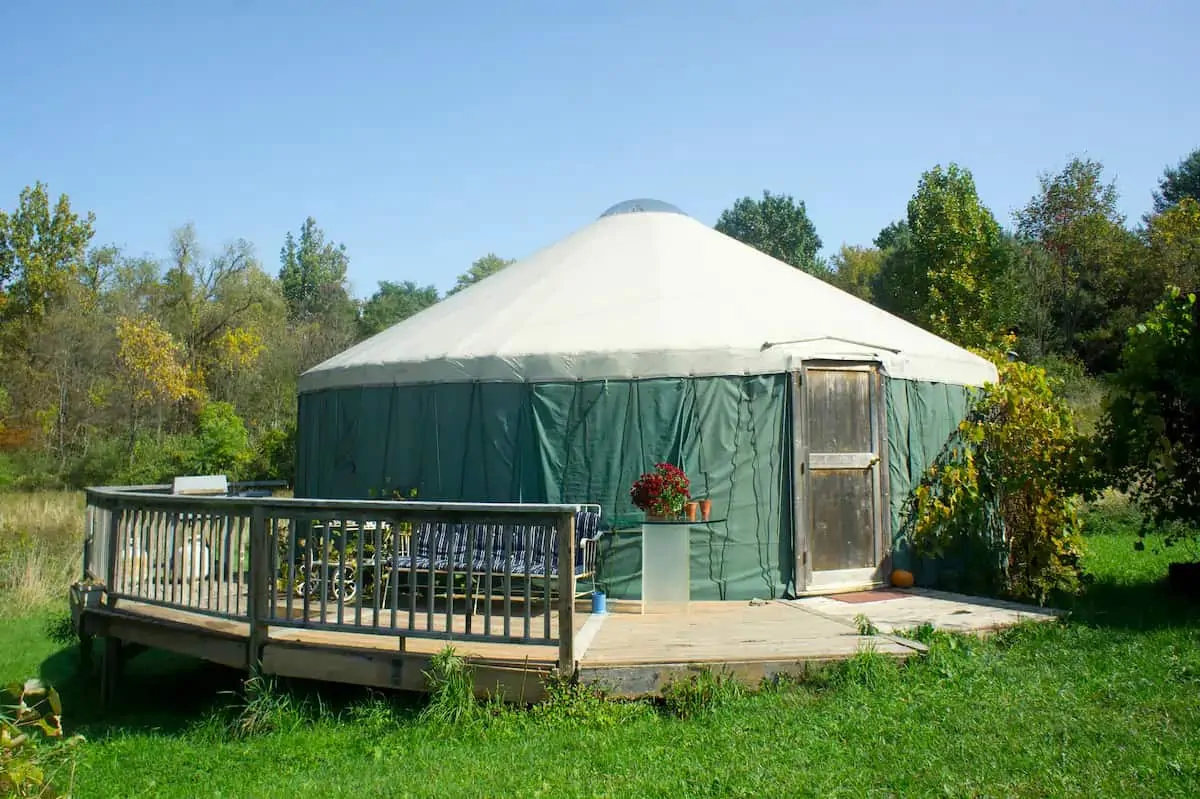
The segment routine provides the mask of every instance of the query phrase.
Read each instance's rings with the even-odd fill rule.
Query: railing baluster
[[[456,523],[450,526],[446,543],[445,556],[447,563],[446,569],[447,599],[444,617],[445,631],[449,633],[454,631],[454,621],[453,617],[456,568],[456,562],[455,554],[457,550],[458,539],[462,532],[463,523]]]
[[[515,525],[507,523],[504,525],[503,540],[504,596],[503,605],[503,634],[505,638],[511,637],[511,624],[512,570],[513,538],[519,528]]]
[[[234,550],[233,543],[234,513],[230,511],[223,514],[221,527],[220,546],[220,556],[221,570],[218,583],[218,600],[217,605],[218,611],[222,610],[222,599],[224,604],[223,612],[227,614],[231,612],[231,591],[234,569]]]
[[[269,551],[268,555],[269,563],[268,575],[270,580],[270,587],[268,593],[267,617],[273,621],[276,619],[277,613],[278,599],[277,595],[280,571],[279,566],[279,525],[277,516],[273,511],[269,516]]]
[[[434,586],[435,574],[435,564],[437,557],[437,550],[440,539],[443,533],[442,524],[439,522],[432,525],[428,551],[427,576],[428,592],[426,606],[426,632],[433,632],[434,626],[434,600],[435,590]]]
[[[496,539],[496,524],[489,523],[485,528],[486,534],[484,551],[485,559],[484,593],[483,597],[484,605],[484,629],[486,634],[491,635],[492,631],[491,621],[492,617],[492,609],[494,558]]]
[[[355,588],[355,595],[354,599],[355,625],[362,626],[363,595],[366,589],[364,551],[364,538],[366,534],[365,523],[365,517],[360,513],[356,518],[357,531],[356,536],[356,560],[353,575],[353,584]]]
[[[222,534],[227,513],[222,512],[211,517],[208,530],[209,548],[209,566],[208,577],[206,581],[208,595],[206,605],[211,610],[219,610],[222,559],[220,558]]]
[[[399,582],[397,578],[397,572],[400,553],[401,521],[397,517],[390,520],[391,528],[392,548],[388,574],[388,582],[391,589],[391,628],[395,629],[397,625],[399,594]]]
[[[417,549],[417,541],[420,534],[420,525],[424,522],[414,519],[409,521],[408,565],[409,601],[408,630],[416,629],[416,616],[417,610],[416,599],[418,586],[416,557]]]
[[[327,614],[328,608],[328,594],[330,589],[331,543],[332,536],[331,529],[331,522],[328,518],[315,524],[313,529],[320,529],[319,539],[321,550],[318,584],[320,592],[319,596],[321,623],[325,624],[328,620]],[[339,624],[341,618],[339,613]]]
[[[297,528],[295,518],[288,518],[287,525],[288,546],[287,551],[287,574],[284,587],[286,594],[286,617],[289,621],[294,619],[293,609],[296,582],[295,555]]]
[[[386,556],[383,539],[383,523],[381,518],[373,517],[371,521],[372,525],[372,533],[371,537],[372,547],[372,622],[371,626],[375,629],[380,629],[380,618],[383,600],[383,564]]]
[[[243,590],[245,586],[244,575],[244,553],[246,517],[239,513],[235,518],[235,526],[236,538],[234,546],[235,559],[233,575],[235,604],[235,615],[242,616],[245,611],[243,599]]]
[[[551,573],[554,564],[550,553],[558,551],[557,546],[556,529],[543,527],[543,558],[544,568],[542,577],[544,618],[543,631],[543,638],[552,639],[551,624],[552,609],[551,596],[552,581],[556,577]],[[558,567],[561,569],[561,558]]]
[[[523,639],[528,640],[532,633],[532,581],[533,577],[531,573],[533,561],[532,557],[536,539],[534,533],[537,528],[531,525],[523,525],[523,533],[525,540],[523,578],[524,604],[523,623]]]
[[[143,519],[143,523],[139,526],[140,540],[140,556],[138,562],[139,590],[139,597],[150,598],[150,583],[149,574],[151,555],[151,533],[156,511],[151,508],[146,510]]]
[[[304,570],[301,578],[303,582],[303,613],[305,623],[310,619],[313,587],[313,582],[312,578],[314,565],[313,560],[313,532],[314,524],[312,520],[306,517],[303,524],[304,536]]]
[[[474,555],[476,548],[477,524],[471,523],[466,526],[467,536],[465,554],[465,579],[464,602],[465,631],[469,636],[473,631],[474,593]]]
[[[142,512],[140,508],[134,508],[123,520],[123,524],[121,532],[121,592],[131,596],[135,595],[135,577],[136,532],[139,518]]]

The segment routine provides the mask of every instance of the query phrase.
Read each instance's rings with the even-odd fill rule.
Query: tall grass
[[[64,600],[69,584],[79,575],[84,513],[84,495],[76,492],[35,492],[31,493],[0,493],[0,618],[11,618]]]

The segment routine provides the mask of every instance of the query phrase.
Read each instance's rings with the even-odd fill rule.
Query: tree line
[[[882,229],[870,245],[844,245],[827,262],[817,255],[822,243],[803,203],[789,195],[764,192],[762,199],[742,198],[720,216],[717,229],[961,345],[980,348],[1009,331],[1016,335],[1019,355],[1033,361],[1054,357],[1077,363],[1090,375],[1108,375],[1118,368],[1127,329],[1148,314],[1171,284],[1190,291],[1196,286],[1199,233],[1195,217],[1200,190],[1200,148],[1164,172],[1153,194],[1153,209],[1133,225],[1120,213],[1115,182],[1105,179],[1102,162],[1074,157],[1056,172],[1040,175],[1040,188],[1005,227],[980,200],[971,171],[956,164],[935,167],[922,174],[904,215]]]
[[[310,218],[282,238],[277,267],[264,265],[246,240],[206,247],[191,224],[172,231],[168,251],[160,257],[135,256],[94,242],[95,215],[75,212],[66,194],[56,197],[40,182],[23,189],[11,210],[0,210],[0,487],[155,482],[179,472],[223,471],[245,478],[290,477],[293,468],[297,377],[303,370],[443,299],[435,286],[383,280],[365,301],[353,298],[348,280],[349,254]],[[1121,371],[1129,330],[1151,316],[1172,287],[1193,293],[1200,268],[1200,148],[1163,172],[1148,213],[1133,224],[1119,212],[1117,189],[1096,160],[1076,158],[1040,178],[1040,188],[1005,226],[980,200],[971,171],[957,164],[938,165],[921,175],[907,208],[868,245],[844,245],[828,261],[819,256],[822,242],[802,200],[768,191],[736,200],[717,220],[717,229],[965,347],[988,347],[1011,333],[1019,356],[1065,373],[1105,378]],[[512,262],[489,252],[460,274],[448,297]]]
[[[383,281],[365,301],[353,298],[348,280],[349,258],[345,245],[331,241],[311,216],[282,239],[277,268],[265,266],[245,240],[207,248],[191,223],[173,231],[164,257],[131,256],[114,247],[94,244],[95,214],[77,214],[65,193],[55,199],[40,181],[22,190],[12,210],[0,210],[0,487],[74,486],[112,482],[138,484],[158,482],[174,474],[220,471],[246,478],[292,477],[297,378],[304,370],[442,299],[435,286]],[[511,263],[490,253],[473,262],[446,294],[453,294]]]

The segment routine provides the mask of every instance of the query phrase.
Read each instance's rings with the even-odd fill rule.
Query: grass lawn
[[[503,712],[449,725],[422,720],[414,700],[380,698],[365,692],[325,686],[318,703],[309,685],[276,695],[263,717],[277,725],[273,731],[239,739],[228,731],[238,674],[149,652],[132,660],[120,707],[101,720],[91,700],[93,686],[73,679],[75,651],[51,639],[46,615],[0,621],[0,677],[15,679],[38,673],[63,688],[67,725],[87,735],[76,776],[75,795],[82,797],[191,797],[550,796],[1200,796],[1200,609],[1172,599],[1159,584],[1173,553],[1134,552],[1129,534],[1091,536],[1086,568],[1094,583],[1064,624],[1021,627],[987,641],[935,635],[929,656],[901,667],[868,655],[802,685],[776,686],[754,695],[730,696],[686,720],[647,704],[617,705],[579,698],[533,712]]]

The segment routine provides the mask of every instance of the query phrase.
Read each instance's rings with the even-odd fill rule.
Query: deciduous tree
[[[908,227],[911,232],[911,256],[915,283],[920,286],[920,272],[924,271],[926,290],[920,315],[924,326],[937,334],[966,347],[982,347],[994,342],[1002,327],[1001,302],[997,290],[1006,265],[1000,255],[1001,229],[989,210],[980,202],[971,172],[952,163],[947,167],[937,166],[923,174],[915,194],[908,204]]]
[[[515,260],[501,258],[492,252],[476,260],[466,272],[458,276],[455,285],[447,291],[447,296],[453,295],[498,272],[515,262]]]
[[[837,254],[833,256],[831,265],[833,269],[830,281],[839,288],[869,302],[873,300],[873,288],[881,269],[884,257],[883,251],[877,248],[843,245]]]
[[[1160,181],[1158,189],[1154,194],[1154,208],[1157,213],[1162,213],[1186,197],[1200,201],[1200,147],[1184,158],[1174,167],[1167,167]]]
[[[0,210],[0,321],[42,317],[51,303],[61,296],[84,269],[87,249],[94,234],[94,215],[90,212],[82,218],[72,210],[68,196],[62,193],[52,208],[46,186],[38,181],[33,187],[26,187],[21,193],[17,206],[11,213]]]
[[[1017,231],[1024,238],[1037,243],[1049,257],[1049,262],[1026,262],[1042,271],[1037,277],[1041,299],[1049,305],[1047,311],[1055,321],[1062,347],[1082,358],[1091,371],[1108,371],[1116,367],[1123,330],[1152,306],[1163,285],[1144,271],[1144,261],[1138,257],[1136,238],[1125,228],[1114,183],[1103,180],[1103,165],[1097,161],[1074,158],[1057,174],[1042,174],[1040,192],[1016,213]]]
[[[349,293],[346,286],[349,259],[344,245],[326,241],[324,232],[310,215],[303,223],[298,240],[288,231],[281,251],[279,279],[291,318],[305,320],[318,316],[327,316],[331,310],[339,310],[349,302]]]
[[[400,283],[388,281],[381,281],[377,290],[363,305],[360,317],[360,328],[362,336],[371,336],[437,303],[439,299],[437,288],[432,285],[421,287],[411,281]]]
[[[785,194],[774,194],[764,189],[762,200],[756,200],[748,196],[737,200],[732,207],[723,211],[715,225],[715,229],[805,272],[824,278],[829,277],[829,267],[817,257],[822,242],[808,216],[805,203]]]

